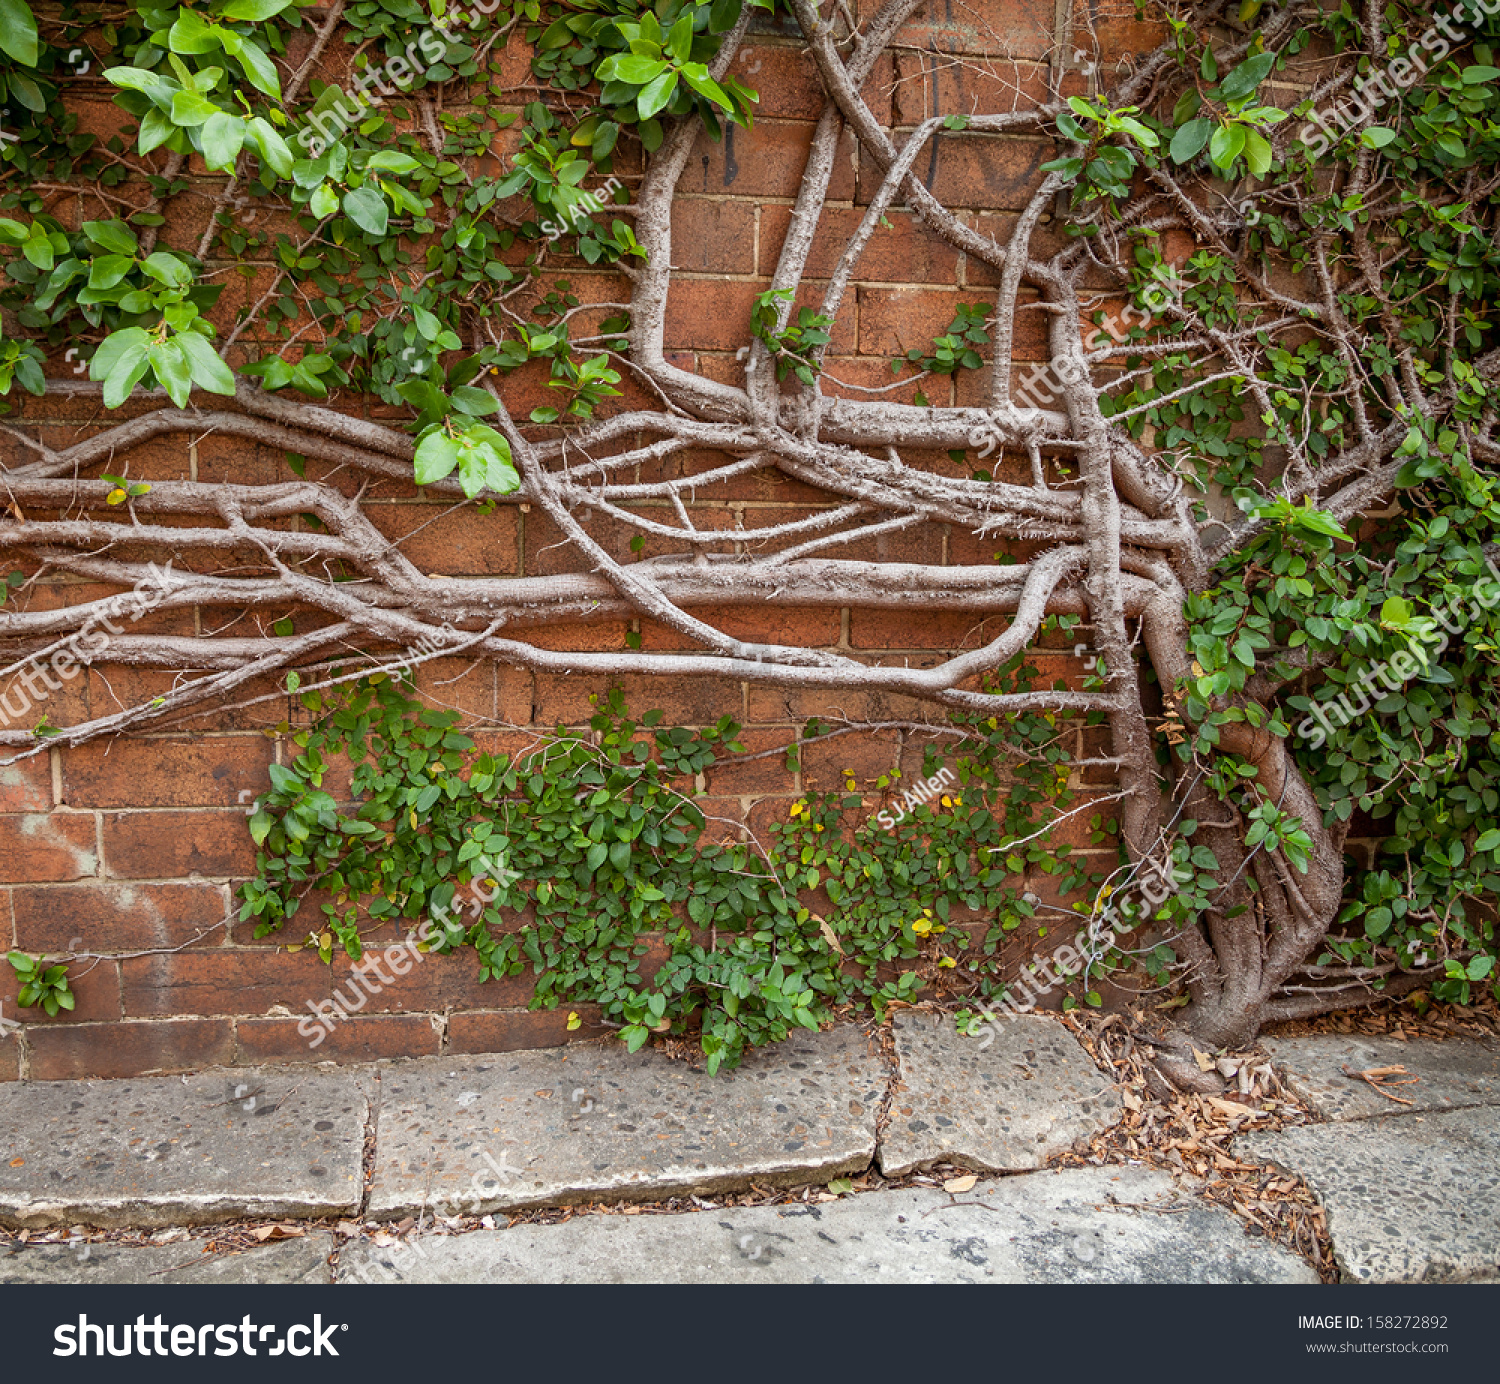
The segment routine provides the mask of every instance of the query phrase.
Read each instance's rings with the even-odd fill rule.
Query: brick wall
[[[297,1016],[347,980],[347,960],[329,967],[223,922],[235,884],[254,866],[243,806],[268,785],[267,766],[296,754],[280,725],[296,726],[303,713],[272,685],[252,686],[226,705],[160,732],[42,754],[0,771],[0,939],[29,952],[89,951],[103,958],[74,964],[77,1010],[52,1021],[35,1013],[0,1037],[0,1079],[120,1076],[217,1064],[507,1050],[566,1041],[566,1010],[530,1013],[522,980],[478,984],[473,954],[429,958],[313,1051],[297,1030]],[[667,344],[678,366],[740,383],[752,298],[768,286],[819,107],[818,84],[797,40],[764,32],[741,55],[735,71],[763,97],[755,127],[716,144],[704,139],[680,187],[674,244],[680,268],[669,303]],[[877,114],[907,129],[935,110],[1007,110],[1039,94],[1056,16],[1055,0],[979,0],[920,13],[869,83]],[[889,384],[889,360],[945,331],[958,303],[991,300],[996,279],[895,211],[866,251],[839,322],[826,383]],[[449,577],[541,575],[585,569],[544,517],[512,502],[485,516],[387,480],[368,492],[367,513],[424,571]],[[866,659],[925,663],[993,637],[1000,626],[957,611],[921,614],[813,607],[710,611],[704,616],[739,636],[836,649]],[[750,750],[788,742],[810,714],[891,720],[922,713],[897,696],[776,691],[740,684],[644,679],[626,687],[634,711],[659,706],[677,724],[708,724],[727,714],[743,721]],[[921,763],[917,737],[888,733],[843,738],[808,752],[797,776],[773,757],[711,772],[703,810],[759,831],[805,788],[835,786],[847,766],[867,785],[892,767]],[[588,718],[588,682],[454,660],[423,665],[417,682],[432,703],[460,708],[471,727],[542,730]],[[1036,139],[939,137],[923,174],[935,193],[991,231],[1021,208],[1047,153]],[[148,442],[115,461],[134,477],[254,483],[291,477],[280,449],[214,436]],[[689,508],[696,526],[727,531],[814,515],[837,500],[768,471],[698,491]],[[174,674],[100,665],[68,684],[44,706],[53,724],[67,724],[154,696],[173,684]],[[963,564],[993,561],[1001,545],[934,523],[843,549],[849,557]],[[826,276],[876,184],[852,144],[840,157],[824,237],[808,272]],[[634,631],[647,651],[680,648],[679,637],[646,621],[559,626],[536,635],[551,648],[618,649]],[[69,445],[101,426],[92,402],[29,401],[22,422],[51,445]],[[148,617],[139,630],[201,635],[242,620],[264,628],[285,612],[204,609]],[[1135,22],[1130,4],[1079,8],[1096,19],[1107,58],[1155,44],[1157,32]],[[634,554],[628,525],[594,522],[590,531],[623,563],[670,549],[652,537]],[[30,591],[31,608],[96,598],[108,589],[58,578]],[[935,405],[979,400],[982,377],[924,382]],[[685,451],[634,479],[705,471],[722,459]],[[625,286],[604,273],[574,273],[580,298],[620,299]],[[512,411],[527,409],[546,393],[540,377],[511,376]],[[1019,358],[1042,358],[1041,314],[1023,314]],[[192,248],[202,227],[187,213],[163,232],[167,243]],[[116,122],[103,94],[84,110],[85,127],[109,131]],[[225,322],[255,288],[232,276],[218,315]],[[17,1017],[15,977],[0,965],[0,1018]],[[307,472],[351,492],[356,478],[309,463]],[[1049,677],[1081,671],[1062,649],[1047,658]],[[378,403],[343,399],[339,406],[382,417]],[[956,466],[942,453],[922,459],[936,471]],[[629,384],[622,406],[650,403]],[[574,1037],[597,1033],[589,1013]]]

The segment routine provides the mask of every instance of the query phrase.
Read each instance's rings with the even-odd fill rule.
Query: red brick
[[[727,759],[707,770],[708,792],[719,795],[744,795],[792,792],[795,786],[792,776],[785,770],[785,753],[776,753],[757,759]],[[770,750],[780,750],[792,742],[794,732],[782,730],[744,732],[739,738],[749,754]]]
[[[40,754],[11,764],[0,765],[0,813],[46,812],[52,807],[52,785],[49,753],[45,751]],[[0,753],[0,757],[11,758],[15,752],[13,748],[7,747]]]
[[[98,874],[95,821],[92,814],[33,813],[0,817],[0,883],[22,883],[70,880]]]
[[[636,676],[610,680],[624,689],[629,710],[637,717],[652,709],[662,709],[666,724],[681,726],[713,724],[726,713],[738,719],[738,697],[727,696],[723,680],[674,676]],[[548,729],[557,724],[585,725],[598,710],[587,699],[599,691],[597,680],[581,675],[537,674],[535,724]]]
[[[1020,212],[1045,178],[1039,167],[1055,155],[1051,144],[1035,138],[1006,135],[965,135],[954,138],[942,136],[918,157],[917,170],[924,184],[946,208]],[[882,178],[872,160],[861,169],[860,201],[868,201],[878,190]],[[897,137],[898,147],[906,137]]]
[[[821,114],[825,99],[815,62],[805,45],[776,46],[758,45],[741,47],[727,74],[758,94],[759,102],[754,108],[756,120],[776,118],[796,118],[814,120]]]
[[[74,1010],[60,1009],[56,1016],[48,1016],[40,1005],[20,1008],[17,1002],[19,987],[17,976],[9,965],[0,961],[0,1011],[7,1019],[18,1019],[29,1025],[112,1021],[121,1018],[120,988],[117,962],[111,961],[79,960],[69,963],[68,982],[75,999]]]
[[[89,719],[88,678],[80,675],[84,670],[82,665],[72,664],[71,676],[64,676],[53,670],[49,659],[45,666],[32,663],[26,669],[0,681],[0,729],[35,729],[45,719],[53,727],[67,727]]]
[[[266,768],[272,757],[271,743],[261,736],[234,736],[124,740],[96,742],[63,751],[64,801],[71,807],[153,807],[244,806],[238,794],[248,789],[252,796],[270,789]]]
[[[757,120],[751,131],[729,127],[723,139],[716,143],[702,132],[677,187],[681,193],[730,197],[794,199],[803,180],[814,126],[810,123]],[[830,201],[851,201],[855,191],[855,143],[846,130],[836,152],[827,194]]]
[[[488,721],[496,716],[495,685],[495,666],[489,660],[459,656],[454,658],[436,658],[417,665],[413,671],[413,681],[419,697],[429,705],[444,709],[457,709],[467,717],[479,717]]]
[[[855,648],[876,649],[948,650],[979,648],[1005,632],[1009,618],[1000,614],[985,618],[977,612],[857,609],[851,612],[850,641]]]
[[[836,607],[793,607],[767,606],[758,608],[742,607],[695,607],[688,612],[704,623],[732,638],[748,642],[783,645],[797,648],[832,647],[838,643],[841,630],[840,610]],[[702,648],[702,641],[667,628],[652,620],[641,620],[643,647],[649,650]]]
[[[28,1030],[30,1077],[35,1080],[104,1079],[186,1071],[230,1064],[234,1050],[233,1030],[229,1020],[188,1020],[160,1022],[115,1022]]]
[[[755,206],[747,202],[691,198],[677,201],[672,208],[673,263],[684,272],[726,274],[749,274],[755,272]]]
[[[123,951],[184,945],[222,920],[225,910],[221,888],[205,884],[128,884],[98,883],[15,888],[11,891],[18,945],[29,950]],[[208,931],[206,940],[212,945],[223,934]]]
[[[126,959],[121,963],[124,1012],[129,1016],[210,1015],[261,1015],[279,1003],[295,1013],[305,1010],[307,1002],[325,999],[330,992],[331,970],[311,951],[292,953],[216,948]]]
[[[844,788],[846,783],[845,770],[852,770],[857,784],[867,788],[883,775],[889,775],[895,767],[898,741],[895,731],[857,732],[811,743],[801,750],[802,780],[807,787],[823,791]]]
[[[930,283],[950,285],[956,281],[959,253],[926,228],[912,213],[891,211],[884,219],[891,224],[877,226],[854,266],[853,282]],[[804,274],[811,279],[829,279],[864,216],[864,209],[831,207],[824,210]],[[765,276],[774,272],[790,221],[791,208],[771,204],[760,209],[759,272]]]
[[[429,1017],[425,1015],[358,1017],[337,1023],[332,1030],[320,1029],[308,1014],[298,1021],[279,1019],[239,1019],[236,1024],[236,1062],[242,1064],[334,1061],[357,1064],[381,1059],[437,1055],[440,1050],[440,1034]],[[324,1034],[314,1047],[309,1042]],[[299,1023],[306,1027],[299,1033]]]
[[[1039,62],[973,55],[957,62],[921,52],[896,53],[897,84],[894,93],[894,117],[897,125],[912,127],[935,113],[1000,113],[1027,109],[1048,99],[1049,68]],[[1016,5],[1006,4],[1007,51],[1018,54],[1017,36],[1012,28],[1018,17],[1023,27],[1027,17],[1015,15]],[[1041,32],[1039,57],[1047,50],[1050,24]],[[962,133],[941,133],[938,138],[950,140],[965,138]],[[926,172],[926,160],[918,160],[918,172]],[[1041,0],[1036,9],[1046,9],[1045,0]]]
[[[453,1053],[484,1053],[555,1047],[600,1038],[611,1031],[600,1020],[597,1006],[565,1003],[554,1010],[530,1011],[523,1010],[457,1013],[449,1020],[448,1050]],[[576,1030],[568,1031],[569,1013],[577,1013],[582,1022]]]
[[[481,983],[478,978],[479,960],[474,950],[462,946],[450,955],[418,954],[405,975],[398,975],[385,958],[387,947],[368,947],[357,965],[345,957],[335,958],[332,977],[332,998],[350,1013],[391,1013],[440,1012],[452,1007],[484,1007],[521,1006],[529,1002],[535,985],[529,970],[518,976],[497,978]],[[352,973],[356,968],[364,972],[365,981],[356,981]],[[364,1003],[356,1008],[354,1001],[362,998]]]
[[[701,349],[737,350],[751,341],[751,322],[756,296],[769,286],[765,281],[691,278],[674,275],[668,299],[665,322],[665,344],[669,347],[695,346]]]
[[[197,875],[212,877],[244,877],[254,873],[256,850],[243,811],[167,811],[106,814],[103,821],[105,871],[114,878],[173,879]]]
[[[13,1032],[7,1031],[4,1035],[0,1035],[0,1082],[17,1081],[20,1076],[20,1040]]]
[[[451,504],[374,504],[367,504],[363,512],[383,535],[393,540],[397,549],[426,575],[459,576],[516,575],[519,571],[519,513],[513,505],[502,505],[488,515],[468,506],[452,511]]]

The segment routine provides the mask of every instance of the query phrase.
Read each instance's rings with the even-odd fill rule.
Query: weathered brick
[[[612,1031],[600,1022],[598,1007],[584,1004],[564,1004],[553,1010],[531,1011],[525,1010],[466,1012],[453,1015],[449,1022],[448,1050],[453,1053],[489,1053],[561,1046],[567,1043],[600,1039]],[[577,1013],[581,1022],[578,1028],[569,1031],[569,1014]]]
[[[21,1009],[16,1001],[19,989],[18,979],[8,964],[0,967],[0,1012],[8,1019],[18,1019],[29,1026],[118,1020],[121,1016],[120,986],[117,961],[80,960],[69,964],[68,984],[75,1001],[73,1010],[59,1009],[58,1015],[49,1017],[41,1005]]]
[[[236,1064],[319,1062],[363,1063],[380,1059],[438,1055],[440,1049],[439,1032],[429,1015],[387,1015],[354,1018],[336,1023],[332,1029],[321,1028],[309,1013],[298,1019],[239,1019],[236,1023]]]
[[[212,877],[244,877],[254,873],[256,852],[244,811],[154,811],[105,814],[103,823],[105,873],[117,879],[174,879],[197,875]]]
[[[49,755],[45,752],[12,764],[0,765],[0,813],[19,813],[46,812],[52,807],[52,781]],[[10,758],[14,752],[7,747],[5,757]]]
[[[98,871],[95,822],[92,814],[58,813],[29,813],[0,817],[0,883],[23,883],[70,880],[95,875]]]
[[[227,1020],[176,1019],[163,1022],[119,1022],[29,1029],[30,1077],[37,1080],[58,1080],[131,1077],[151,1073],[170,1073],[230,1064],[234,1057],[233,1025]]]
[[[18,1081],[20,1077],[20,1063],[21,1051],[19,1037],[11,1030],[0,1035],[0,1082]]]
[[[222,934],[207,931],[224,918],[223,893],[219,887],[206,884],[148,884],[100,883],[15,887],[11,892],[17,943],[25,949],[55,951],[84,949],[99,952],[175,946],[190,943],[202,932],[213,942]]]
[[[495,978],[481,983],[478,978],[479,964],[477,953],[465,946],[448,955],[414,953],[394,945],[386,947],[367,947],[360,963],[337,957],[332,970],[332,999],[348,1013],[389,1013],[440,1012],[450,1008],[469,1007],[497,1008],[526,1005],[531,997],[535,981],[528,971],[519,976]],[[406,967],[406,974],[397,974],[397,965]]]
[[[247,789],[252,796],[270,789],[267,767],[273,754],[270,743],[261,736],[170,738],[94,742],[63,751],[64,800],[70,807],[155,807],[244,806],[238,794]]]
[[[215,1015],[261,1015],[279,1003],[295,1013],[305,1010],[307,1002],[328,998],[332,972],[313,952],[288,953],[251,949],[212,948],[206,950],[127,958],[121,963],[123,1008],[126,1016]]]

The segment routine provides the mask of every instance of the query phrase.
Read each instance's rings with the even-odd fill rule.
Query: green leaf
[[[1273,160],[1273,150],[1271,144],[1257,131],[1247,130],[1244,152],[1249,170],[1253,175],[1262,176],[1271,168]]]
[[[649,58],[642,55],[632,53],[621,57],[615,62],[614,70],[615,78],[633,85],[644,85],[656,79],[667,67],[666,62],[659,58]]]
[[[440,429],[433,432],[418,445],[415,455],[415,478],[418,484],[432,484],[445,478],[453,471],[459,460],[459,444]]]
[[[198,55],[221,50],[223,46],[215,29],[206,23],[197,12],[187,9],[181,9],[168,34],[168,45],[171,51],[179,54]]]
[[[232,370],[217,354],[208,340],[198,332],[186,331],[179,334],[173,339],[186,358],[194,383],[205,390],[223,395],[234,395],[235,381]]]
[[[133,257],[139,251],[136,235],[120,220],[105,221],[87,221],[82,224],[82,229],[89,240],[109,252]]]
[[[38,39],[36,21],[29,6],[22,0],[0,0],[0,50],[16,61],[33,68],[38,60]]]
[[[385,237],[388,224],[388,209],[385,200],[377,190],[367,185],[345,193],[343,200],[343,209],[346,215],[363,230],[377,238]]]
[[[638,114],[642,120],[650,119],[666,106],[676,91],[679,76],[676,71],[669,70],[663,73],[643,88],[637,98]]]
[[[1220,86],[1221,95],[1229,102],[1236,102],[1249,97],[1274,68],[1277,55],[1273,52],[1263,52],[1241,64],[1226,76]]]
[[[191,391],[191,377],[187,360],[173,339],[152,344],[148,349],[148,358],[156,377],[179,408],[186,407]]]
[[[264,119],[257,116],[250,119],[246,124],[246,139],[258,149],[264,162],[280,177],[290,177],[294,161],[291,149],[277,131]]]
[[[291,4],[293,0],[233,0],[220,11],[225,18],[260,22],[279,13]]]
[[[1206,118],[1196,118],[1179,128],[1173,136],[1169,150],[1171,156],[1175,163],[1180,164],[1186,163],[1197,156],[1207,143],[1215,127],[1214,122]]]
[[[1491,828],[1483,833],[1475,843],[1475,851],[1480,852],[1486,852],[1493,851],[1500,847],[1500,829]]]
[[[1220,168],[1227,169],[1233,164],[1245,147],[1248,132],[1243,125],[1232,124],[1225,126],[1221,126],[1214,132],[1209,145],[1210,158]]]
[[[240,118],[221,112],[209,118],[203,126],[200,137],[202,150],[207,167],[216,170],[231,171],[243,145],[245,136],[245,124]]]
[[[1397,136],[1397,131],[1388,127],[1380,126],[1371,126],[1361,132],[1361,141],[1366,147],[1375,148],[1381,148],[1391,143]]]
[[[150,366],[148,355],[149,339],[145,331],[140,331],[141,340],[132,343],[119,353],[104,381],[103,402],[107,408],[118,408],[129,396],[136,384],[143,378]],[[96,364],[103,351],[102,346],[95,356]]]
[[[278,76],[273,62],[263,49],[248,39],[243,39],[233,51],[244,69],[252,85],[278,101],[281,95]]]
[[[309,203],[309,210],[320,219],[330,217],[338,210],[339,200],[336,192],[331,184],[324,181],[313,193]]]
[[[180,89],[173,97],[171,109],[172,120],[179,126],[191,128],[205,124],[213,115],[222,113],[217,105],[195,92]]]

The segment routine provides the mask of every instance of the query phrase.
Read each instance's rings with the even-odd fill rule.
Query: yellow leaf
[[[939,968],[956,968],[956,963],[955,959],[948,957],[941,957],[938,962]]]
[[[1215,1065],[1213,1060],[1207,1053],[1192,1048],[1194,1058],[1200,1070],[1204,1072],[1208,1072],[1214,1070]]]
[[[976,1175],[970,1174],[945,1181],[943,1185],[945,1191],[953,1194],[957,1194],[969,1191],[975,1186],[977,1179]]]
[[[117,505],[123,502],[127,497],[127,492],[122,488],[116,487],[109,492],[106,498],[109,505]]]
[[[815,915],[820,932],[831,948],[842,957],[844,952],[837,935],[831,927],[821,916]]]
[[[579,1015],[575,1010],[569,1013],[567,1020],[567,1031],[571,1032],[577,1030],[581,1025],[581,1019]]]
[[[410,810],[409,816],[412,829],[417,829],[418,825],[418,817],[414,808]]]

